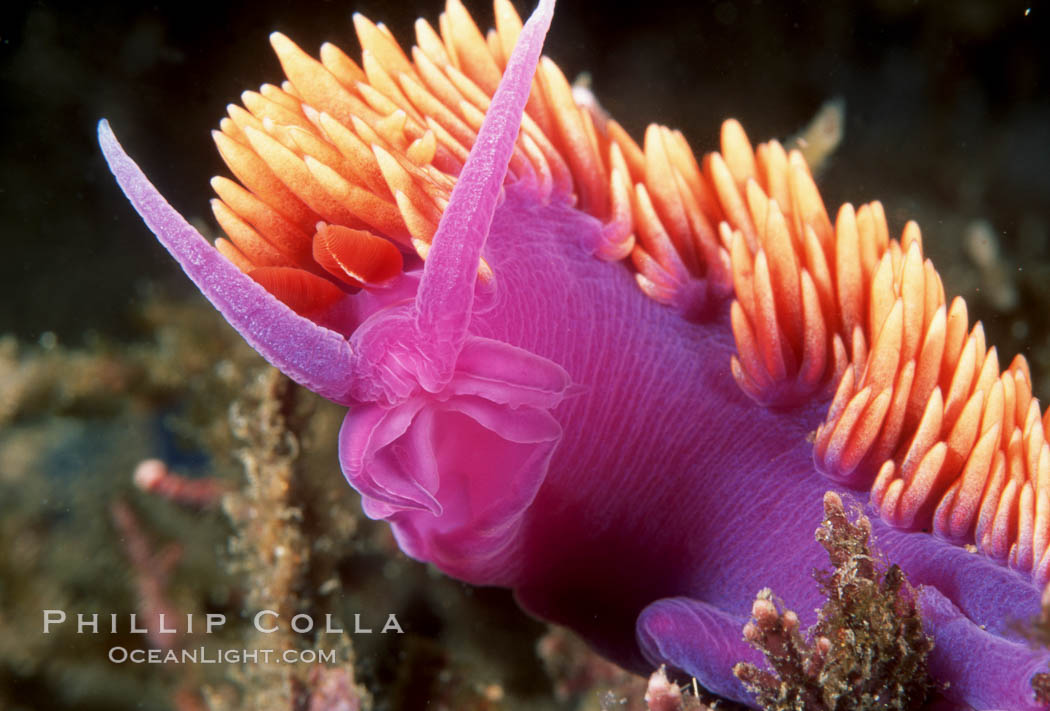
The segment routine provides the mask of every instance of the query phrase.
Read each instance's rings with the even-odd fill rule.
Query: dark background
[[[928,248],[953,293],[963,293],[1007,358],[1023,347],[1039,369],[1048,323],[1049,288],[1042,277],[1022,283],[1017,307],[996,310],[984,302],[960,246],[962,230],[973,220],[985,219],[1003,244],[1008,270],[1046,267],[1050,208],[1050,52],[1050,4],[972,0],[936,3],[877,0],[849,3],[697,2],[561,2],[546,48],[569,77],[589,70],[598,99],[638,138],[649,120],[683,129],[698,154],[715,147],[719,123],[727,116],[740,118],[754,141],[787,136],[806,124],[825,100],[842,95],[848,108],[845,139],[820,181],[831,212],[842,201],[883,200],[896,235],[907,218],[919,218]],[[266,38],[271,30],[284,31],[312,54],[327,39],[358,55],[349,15],[355,10],[388,24],[406,47],[411,44],[413,18],[423,15],[435,24],[440,2],[360,0],[296,3],[242,0],[228,3],[98,4],[66,2],[7,3],[0,13],[0,135],[3,141],[0,168],[0,334],[12,331],[28,341],[52,331],[61,343],[78,344],[91,333],[119,340],[134,335],[134,315],[143,285],[157,282],[178,296],[191,288],[120,195],[93,142],[96,120],[107,116],[121,140],[171,202],[190,218],[210,222],[208,178],[225,171],[207,134],[242,90],[282,77]],[[469,2],[481,27],[491,26],[491,10],[485,2]]]

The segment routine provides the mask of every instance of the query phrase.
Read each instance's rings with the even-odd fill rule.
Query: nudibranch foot
[[[831,555],[837,568],[836,607],[821,610],[820,624],[809,632],[838,640],[822,653],[810,654],[799,645],[820,645],[818,637],[808,641],[777,625],[791,623],[797,631],[800,617],[790,612],[767,625],[759,611],[762,604],[773,614],[768,590],[762,592],[752,611],[753,622],[745,626],[741,617],[697,599],[671,598],[651,603],[639,617],[637,631],[640,646],[649,659],[669,665],[730,699],[751,703],[751,695],[724,673],[727,657],[750,666],[740,678],[760,681],[764,692],[800,694],[819,692],[820,665],[834,659],[830,669],[839,694],[850,673],[866,671],[865,688],[873,694],[884,694],[884,704],[896,699],[895,708],[913,708],[931,688],[925,673],[940,681],[939,698],[957,708],[1038,710],[1046,707],[1032,696],[1034,676],[1049,669],[1050,651],[1032,648],[1002,618],[987,626],[975,621],[992,612],[993,601],[987,598],[980,606],[974,598],[983,584],[985,594],[1009,598],[1013,604],[1026,596],[1004,576],[991,575],[991,581],[974,581],[964,597],[972,608],[966,615],[940,589],[955,592],[960,588],[943,579],[913,589],[905,585],[858,586],[856,576],[879,580],[856,566],[871,565],[877,572],[880,555],[865,547]],[[914,535],[897,533],[902,539],[891,543],[892,558],[921,573],[924,569],[899,546],[911,546],[928,558],[927,573],[939,552],[914,539]],[[766,655],[775,655],[774,666],[783,677],[772,677],[765,663],[757,663],[744,638],[760,640]],[[907,617],[918,614],[923,628],[917,632],[907,626]],[[855,647],[840,641],[865,639],[873,647]],[[865,522],[864,539],[873,529],[880,535],[887,532]],[[859,693],[852,683],[847,693]],[[945,544],[942,553],[955,549]]]
[[[921,586],[919,600],[924,629],[935,638],[935,646],[930,655],[930,668],[935,678],[953,680],[943,693],[950,700],[979,709],[1009,709],[1019,711],[1045,711],[1047,705],[1034,699],[1032,680],[1037,673],[1045,673],[1050,665],[1050,651],[1033,649],[1025,642],[1008,640],[984,630],[965,615],[934,586]],[[966,674],[958,673],[965,668]]]
[[[666,664],[696,679],[705,688],[713,693],[744,704],[753,704],[753,695],[736,676],[724,673],[739,663],[762,665],[762,655],[744,640],[743,630],[747,620],[746,615],[730,614],[700,600],[685,598],[669,598],[649,604],[638,618],[637,632],[640,648],[647,658],[665,660]]]
[[[929,657],[930,672],[935,680],[953,680],[940,691],[942,698],[958,709],[1038,711],[1047,707],[1033,698],[1032,681],[1036,673],[1045,673],[1050,665],[1050,655],[1044,650],[1032,650],[1026,643],[1004,639],[982,629],[964,615],[933,586],[920,586],[919,604],[925,632],[934,638],[934,647]],[[638,641],[645,655],[694,678],[713,693],[747,704],[753,703],[753,695],[734,677],[725,674],[725,669],[739,663],[752,664],[761,669],[764,665],[759,654],[746,643],[742,634],[746,617],[730,614],[701,601],[685,598],[669,598],[652,604],[643,611],[638,621]]]

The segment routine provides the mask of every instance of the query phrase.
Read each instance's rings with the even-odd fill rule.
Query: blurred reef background
[[[279,29],[312,54],[326,40],[358,55],[349,15],[355,10],[388,25],[407,48],[416,16],[436,20],[440,0],[332,0],[324,2],[116,3],[16,2],[0,8],[0,410],[0,707],[8,709],[460,709],[644,709],[645,684],[592,656],[572,636],[527,618],[505,591],[470,589],[402,556],[385,526],[368,522],[338,469],[334,445],[342,411],[276,376],[212,311],[122,198],[95,145],[95,122],[106,116],[127,149],[169,200],[210,237],[217,232],[209,211],[209,177],[226,172],[208,134],[240,92],[282,77],[266,35]],[[1019,351],[1030,360],[1038,396],[1050,394],[1050,2],[864,0],[852,3],[707,2],[562,0],[545,49],[570,78],[586,72],[599,102],[639,139],[650,120],[682,129],[698,155],[715,147],[721,120],[738,117],[754,142],[798,135],[830,100],[845,113],[841,140],[817,177],[830,213],[842,202],[883,201],[893,235],[914,218],[950,295],[962,295],[1006,363]],[[337,667],[115,665],[105,658],[110,645],[147,646],[132,634],[77,635],[71,624],[42,635],[42,609],[93,612],[227,614],[225,631],[204,641],[214,647],[259,646],[246,612],[263,608],[353,620],[379,628],[395,612],[406,634],[311,637],[281,630],[266,645],[335,651]],[[491,26],[491,8],[483,1],[466,3],[481,27]],[[203,643],[178,637],[150,640],[163,647]],[[132,473],[150,458],[164,461],[138,479]]]

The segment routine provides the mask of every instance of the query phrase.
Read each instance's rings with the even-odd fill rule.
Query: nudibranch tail
[[[351,360],[350,346],[343,336],[297,314],[240,271],[209,244],[159,193],[119,144],[107,121],[101,120],[98,126],[98,137],[105,159],[125,194],[147,225],[183,268],[190,278],[236,330],[267,360],[304,386],[336,402],[347,402],[348,389],[345,376]]]

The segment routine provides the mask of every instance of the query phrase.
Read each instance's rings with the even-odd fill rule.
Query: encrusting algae
[[[839,495],[829,492],[824,498],[825,520],[815,535],[827,551],[834,569],[815,574],[827,599],[817,624],[802,637],[797,614],[789,610],[780,612],[770,589],[760,591],[752,608],[752,621],[743,629],[744,637],[764,655],[772,672],[751,664],[738,664],[734,671],[755,694],[761,707],[770,711],[875,711],[879,709],[905,711],[925,706],[935,686],[930,677],[927,657],[933,641],[923,633],[916,593],[898,567],[879,561],[870,546],[871,522],[862,515],[850,523]]]

